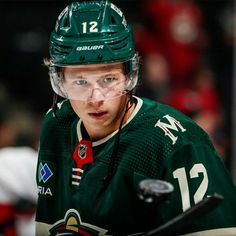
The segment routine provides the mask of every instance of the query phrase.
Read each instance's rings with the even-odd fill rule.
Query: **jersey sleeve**
[[[56,208],[55,201],[55,192],[56,168],[56,161],[57,161],[53,152],[53,146],[54,146],[50,140],[55,140],[55,137],[52,135],[56,133],[52,131],[53,127],[52,122],[53,117],[52,112],[48,112],[45,117],[42,124],[40,139],[40,144],[39,148],[38,161],[37,165],[36,180],[38,188],[38,198],[36,214],[36,223],[50,223],[50,220],[54,218],[55,206]],[[38,231],[36,235],[41,235]]]
[[[164,164],[163,178],[173,184],[174,188],[174,193],[170,196],[170,201],[160,206],[162,218],[165,223],[176,215],[180,214],[200,201],[208,196],[216,193],[222,195],[224,199],[217,208],[204,216],[197,219],[190,223],[183,233],[196,232],[207,230],[220,230],[228,228],[234,228],[236,234],[236,194],[235,187],[221,159],[216,152],[211,146],[200,144],[186,144],[180,148],[170,157],[165,159]]]
[[[71,125],[75,119],[76,115],[72,111],[72,109],[69,105],[67,101],[65,101],[57,105],[57,109],[56,114],[52,114],[54,113],[50,109],[43,119],[40,137],[40,145],[38,158],[36,178],[37,182],[38,190],[38,199],[36,215],[36,221],[41,223],[50,224],[54,223],[58,218],[57,209],[59,209],[60,203],[60,198],[64,194],[58,190],[61,184],[60,180],[64,178],[64,176],[59,176],[60,170],[60,166],[67,165],[68,158],[67,157],[70,152],[71,132]],[[68,171],[68,175],[70,174]]]

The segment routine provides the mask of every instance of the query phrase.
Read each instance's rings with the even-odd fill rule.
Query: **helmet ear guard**
[[[125,74],[128,74],[129,76],[129,81],[127,85],[126,90],[128,92],[133,90],[137,84],[138,80],[139,70],[139,57],[137,53],[135,53],[134,57],[129,61],[126,63],[125,64]],[[128,69],[127,67],[127,63],[129,67]]]
[[[51,85],[53,89],[54,92],[58,95],[62,97],[67,98],[66,92],[63,87],[62,85],[63,75],[62,69],[56,66],[51,64],[50,66],[49,64],[49,74]]]

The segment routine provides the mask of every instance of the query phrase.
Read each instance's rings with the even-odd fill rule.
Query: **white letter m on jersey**
[[[167,123],[162,122],[161,123],[160,118],[155,125],[156,128],[157,126],[162,129],[165,133],[165,137],[167,135],[172,141],[173,146],[176,142],[178,138],[179,137],[174,136],[172,132],[169,130],[179,131],[180,128],[180,131],[184,132],[187,130],[180,124],[181,123],[172,117],[168,115],[166,115],[162,117],[165,118],[168,120],[169,124]]]

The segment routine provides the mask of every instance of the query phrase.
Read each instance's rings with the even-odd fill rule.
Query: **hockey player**
[[[195,220],[182,229],[181,234],[190,236],[205,235],[236,235],[236,197],[235,187],[212,144],[207,134],[189,118],[170,107],[133,95],[138,78],[138,57],[134,47],[132,31],[120,9],[108,1],[85,1],[81,0],[66,7],[59,16],[55,28],[52,32],[50,40],[50,53],[51,57],[48,61],[50,79],[54,92],[65,99],[60,103],[54,105],[45,116],[41,133],[37,177],[39,194],[36,218],[36,236],[55,235],[119,235],[138,234],[161,225],[189,208],[208,196],[217,193],[223,195],[224,199],[220,206],[209,214]],[[137,198],[137,189],[140,181],[148,178],[165,180],[174,186],[174,192],[167,201],[155,208]]]

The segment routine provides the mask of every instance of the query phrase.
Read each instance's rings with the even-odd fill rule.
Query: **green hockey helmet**
[[[110,99],[121,95],[133,90],[137,83],[139,66],[137,54],[134,47],[134,43],[133,34],[131,28],[127,23],[124,15],[120,9],[112,3],[106,0],[94,0],[92,1],[80,0],[77,2],[72,3],[63,10],[59,16],[54,30],[51,34],[49,48],[51,59],[49,66],[49,71],[50,79],[54,92],[59,95],[68,99],[83,100],[87,100],[93,90],[91,86],[86,95],[86,89],[76,88],[71,88],[66,85],[63,73],[63,67],[70,67],[93,64],[116,63],[124,62],[124,73],[126,77],[122,91],[120,84],[115,88],[116,82],[112,88],[112,84],[106,87],[109,93],[104,92],[104,99]]]
[[[122,11],[112,3],[106,0],[95,1],[97,0],[90,1],[81,0],[75,2],[66,7],[61,13],[58,18],[55,28],[51,34],[49,49],[53,64],[58,66],[105,63],[127,61],[133,58],[135,54],[133,35],[131,28],[127,23]]]

